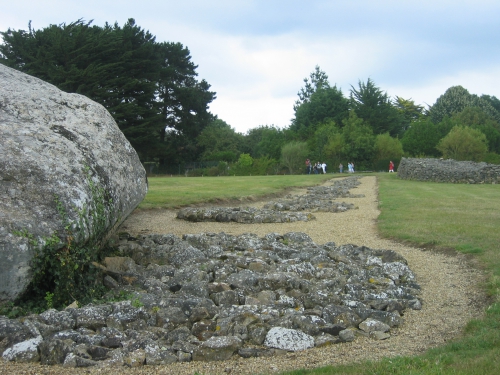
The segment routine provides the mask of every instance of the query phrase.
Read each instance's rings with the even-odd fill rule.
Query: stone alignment
[[[452,183],[464,183],[468,184],[489,183],[495,184],[500,182],[500,165],[486,163],[482,162],[478,163],[470,161],[457,161],[450,159],[438,159],[424,158],[420,159],[416,158],[402,158],[397,171],[398,177],[402,179],[411,180]]]

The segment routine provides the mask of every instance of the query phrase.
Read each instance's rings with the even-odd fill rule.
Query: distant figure
[[[343,165],[341,162],[339,165],[339,172],[342,173],[343,173]]]
[[[312,167],[309,159],[306,159],[305,163],[306,167],[306,174],[310,174],[311,172]]]
[[[389,167],[389,173],[394,172],[394,163],[391,161],[390,160]]]
[[[321,165],[322,171],[323,169],[323,174],[326,174],[326,170],[327,166],[325,162],[324,161]]]

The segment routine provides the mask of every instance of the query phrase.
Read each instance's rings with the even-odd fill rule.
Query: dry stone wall
[[[411,180],[439,182],[475,184],[485,183],[494,184],[500,182],[500,165],[490,164],[482,162],[479,163],[470,161],[456,161],[452,159],[442,160],[444,159],[421,158],[403,158],[400,163],[398,169],[398,177],[402,179]]]

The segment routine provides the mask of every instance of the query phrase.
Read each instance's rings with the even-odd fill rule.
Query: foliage
[[[346,161],[354,162],[356,166],[356,170],[370,169],[372,164],[375,139],[372,128],[365,123],[362,119],[357,117],[356,113],[353,110],[349,115],[348,119],[344,121],[344,127],[342,132],[343,142],[342,156]]]
[[[436,148],[441,152],[445,158],[451,158],[457,160],[462,160],[481,161],[487,152],[488,150],[486,139],[486,136],[479,130],[464,126],[455,126],[446,137],[443,138],[438,144]]]
[[[228,172],[232,175],[239,175],[237,176],[245,175],[249,175],[251,172],[252,167],[253,163],[253,159],[249,154],[241,153],[238,160],[230,169],[230,172]]]
[[[500,125],[496,120],[491,117],[479,107],[467,107],[462,111],[451,116],[450,123],[457,125],[468,126],[479,130],[486,136],[488,143],[488,149],[493,152],[500,153]]]
[[[235,131],[232,127],[222,120],[216,119],[201,131],[197,139],[197,145],[203,150],[201,154],[202,160],[213,160],[236,161],[237,157],[241,152],[243,140],[243,135]]]
[[[395,108],[398,110],[402,123],[401,128],[402,132],[406,131],[411,125],[413,122],[417,121],[420,117],[424,115],[424,106],[415,104],[412,99],[408,99],[408,100],[398,96],[395,97],[394,104]]]
[[[405,133],[401,140],[404,151],[408,156],[439,156],[439,153],[436,147],[439,141],[442,137],[441,133],[437,125],[427,118],[421,118],[412,123]]]
[[[313,134],[321,124],[333,121],[338,124],[342,124],[342,121],[348,117],[349,101],[343,95],[341,90],[335,86],[319,89],[313,93],[308,101],[303,103],[296,109],[294,118],[290,127],[291,130],[298,134],[299,138],[305,140]]]
[[[483,161],[487,163],[500,165],[500,155],[496,153],[493,153],[489,152],[483,157]]]
[[[304,169],[304,163],[308,155],[309,150],[306,142],[293,141],[284,145],[282,149],[281,157],[281,161],[282,165],[288,169],[290,174],[298,173]]]
[[[272,158],[266,156],[262,156],[264,157],[258,158],[253,160],[252,170],[251,175],[262,175],[277,174],[279,165],[278,161]]]
[[[321,124],[319,124],[313,136],[309,137],[308,145],[310,150],[316,150],[310,154],[311,160],[324,160],[327,155],[328,146],[341,132],[341,131],[334,121],[328,121]]]
[[[380,134],[388,132],[392,137],[402,132],[403,128],[403,122],[399,111],[393,105],[389,96],[376,86],[374,82],[369,78],[366,83],[358,81],[358,90],[351,86],[350,102],[352,111],[355,111],[357,116],[362,119],[371,127],[374,134]]]
[[[281,155],[281,148],[284,144],[286,140],[286,136],[284,131],[274,126],[261,126],[249,130],[244,138],[244,152],[249,153],[254,158],[267,157],[278,160]]]
[[[388,159],[400,159],[403,155],[403,149],[401,141],[399,139],[391,137],[388,133],[380,134],[375,137],[375,143],[374,147],[375,155],[375,161],[379,160]]]
[[[484,97],[478,97],[477,95],[471,94],[466,89],[461,86],[454,86],[449,88],[446,92],[437,99],[435,104],[430,107],[429,112],[429,116],[434,123],[439,123],[446,117],[450,117],[457,113],[461,112],[468,107],[478,107],[488,115],[500,123],[500,112],[491,103],[495,103],[493,99]]]
[[[107,23],[102,27],[91,26],[91,22],[78,21],[68,24],[52,25],[40,30],[33,30],[30,23],[27,31],[10,29],[0,33],[5,41],[0,47],[0,61],[6,65],[42,79],[67,92],[82,94],[105,106],[143,161],[157,160],[162,165],[187,160],[198,156],[198,149],[195,143],[196,137],[212,119],[207,106],[215,97],[215,93],[209,91],[210,86],[205,80],[197,81],[196,65],[192,64],[189,50],[179,43],[158,43],[153,35],[136,25],[132,17],[121,28],[116,22],[113,26]]]
[[[300,91],[296,94],[300,97],[298,98],[294,105],[294,112],[303,104],[309,101],[311,97],[314,93],[320,89],[326,88],[330,87],[327,74],[316,64],[314,71],[310,73],[310,76],[303,79],[304,83],[304,87],[300,89]]]

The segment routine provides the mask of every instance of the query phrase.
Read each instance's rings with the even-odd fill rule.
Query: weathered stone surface
[[[75,242],[86,241],[94,232],[91,213],[96,198],[89,181],[103,189],[107,206],[104,228],[108,233],[125,219],[145,196],[147,189],[146,175],[137,155],[105,108],[81,95],[66,93],[49,84],[0,64],[0,169],[0,301],[13,300],[24,290],[30,281],[30,260],[34,252],[27,238],[15,234],[24,230],[40,243],[55,233],[61,238],[66,235],[55,198],[62,204],[70,222],[78,222],[80,213],[85,211],[84,216],[89,224],[77,233],[73,233]]]
[[[197,350],[194,351],[193,356],[193,360],[202,361],[215,361],[226,360],[230,358],[242,345],[242,341],[238,338],[233,336],[224,336],[222,337],[212,337],[200,345]]]
[[[424,181],[473,184],[482,183],[500,183],[500,165],[486,163],[482,162],[478,163],[470,161],[461,161],[425,158],[420,159],[416,158],[402,158],[397,171],[398,177],[402,179]]]
[[[388,325],[380,321],[373,319],[369,318],[359,324],[359,328],[365,332],[369,333],[372,332],[376,331],[383,332],[387,332],[392,328]]]
[[[40,360],[40,356],[38,352],[38,346],[44,339],[40,336],[35,338],[24,341],[16,344],[12,347],[4,351],[2,357],[7,360],[11,361],[20,362],[37,362]]]
[[[234,222],[246,224],[257,223],[281,223],[301,221],[307,221],[315,219],[314,215],[309,213],[289,212],[285,213],[275,210],[258,209],[253,207],[217,208],[198,208],[188,207],[180,210],[177,214],[177,218],[180,219],[195,222],[209,221],[222,222]]]
[[[304,350],[310,348],[314,347],[314,338],[311,336],[303,332],[298,330],[290,329],[279,327],[273,327],[268,333],[264,342],[264,345],[268,347],[292,351]]]

